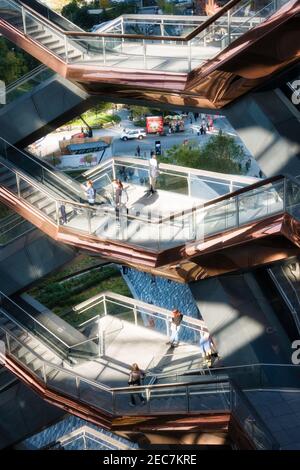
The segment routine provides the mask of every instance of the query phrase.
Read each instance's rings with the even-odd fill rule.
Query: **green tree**
[[[87,154],[86,156],[85,154],[84,161],[86,164],[91,166],[92,163],[94,159],[92,154]]]
[[[168,163],[172,162],[174,164],[194,168],[217,172],[235,174],[241,174],[241,163],[245,156],[243,148],[235,142],[233,137],[220,133],[216,136],[211,136],[207,144],[202,147],[199,147],[198,143],[193,141],[180,145],[176,145],[167,151],[167,156],[164,158],[160,158],[161,161]]]
[[[13,45],[3,38],[0,38],[0,79],[4,81],[7,85],[20,77],[29,70],[25,62],[24,54],[19,53]]]
[[[61,13],[62,15],[80,27],[85,30],[90,30],[95,24],[104,22],[116,18],[124,13],[135,13],[135,4],[109,2],[111,0],[96,0],[88,4],[84,1],[80,0],[73,0],[63,7]],[[104,10],[98,15],[90,15],[87,10],[94,9],[102,9]]]
[[[165,0],[157,0],[157,4],[160,9],[162,10],[163,14],[176,14],[177,12],[177,8],[175,4],[174,6],[174,3],[169,2]]]

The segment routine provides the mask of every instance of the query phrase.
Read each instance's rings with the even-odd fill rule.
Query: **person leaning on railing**
[[[131,386],[135,387],[140,386],[142,385],[142,381],[145,376],[145,372],[139,368],[138,364],[134,363],[131,367],[131,371],[129,376],[128,385]],[[141,403],[145,405],[145,400],[142,394],[140,393],[132,393],[130,396],[130,403],[129,401],[130,406],[136,406],[137,402],[136,401],[137,397],[138,397]]]

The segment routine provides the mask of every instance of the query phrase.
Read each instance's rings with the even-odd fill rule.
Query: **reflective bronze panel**
[[[146,102],[184,107],[188,106],[209,109],[220,109],[247,92],[260,85],[300,59],[300,0],[291,0],[274,15],[236,40],[206,64],[198,67],[188,74],[150,70],[121,69],[94,64],[84,63],[67,64],[41,45],[0,19],[0,32],[9,39],[58,73],[83,87],[89,92],[104,98],[108,96],[116,102],[124,100],[138,102]]]

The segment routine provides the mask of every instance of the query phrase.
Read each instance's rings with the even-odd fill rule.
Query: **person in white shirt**
[[[151,152],[151,157],[149,161],[149,169],[150,189],[150,193],[152,194],[156,192],[156,181],[159,174],[159,169],[158,162],[156,156],[154,152]]]

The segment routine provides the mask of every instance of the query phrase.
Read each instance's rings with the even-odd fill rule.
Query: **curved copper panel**
[[[0,19],[0,31],[8,38],[57,72],[83,87],[89,92],[103,96],[111,95],[113,100],[117,102],[123,98],[127,100],[144,101],[160,104],[219,109],[261,84],[267,79],[272,77],[286,67],[298,61],[300,57],[300,0],[291,0],[271,17],[236,40],[232,43],[216,57],[204,65],[198,67],[188,74],[149,70],[121,69],[88,63],[66,64],[47,49],[4,21]]]

